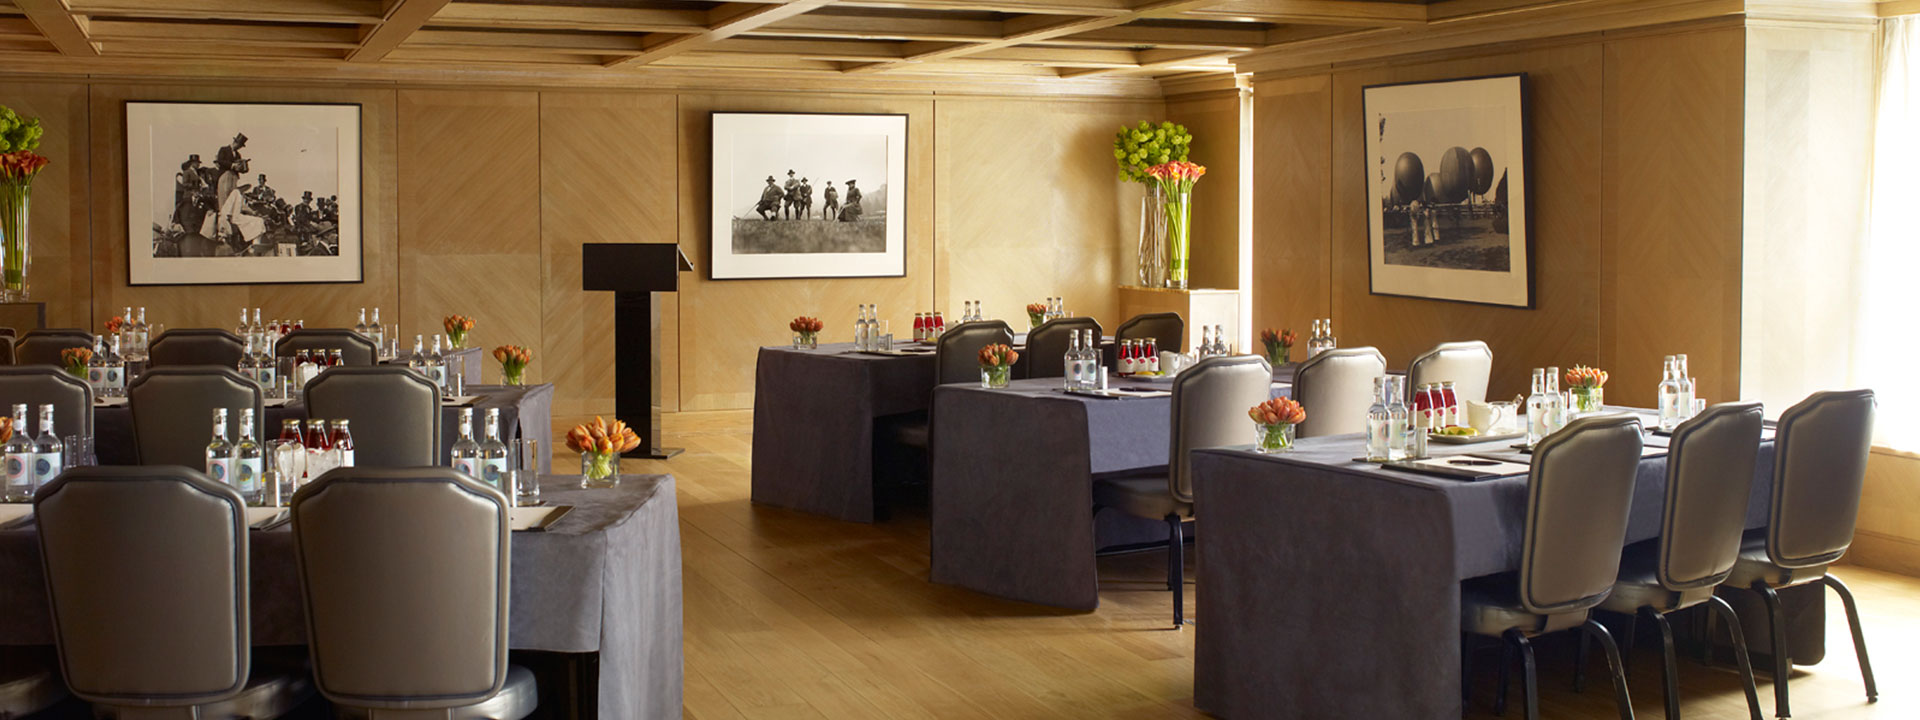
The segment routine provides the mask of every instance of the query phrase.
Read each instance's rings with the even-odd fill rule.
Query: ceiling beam
[[[497,3],[457,2],[448,6],[432,19],[435,27],[450,26],[504,29],[567,29],[597,31],[675,33],[703,33],[709,24],[708,13],[702,10],[567,6]]]
[[[1361,26],[1408,26],[1425,24],[1428,19],[1428,7],[1422,4],[1403,2],[1361,2],[1353,0],[1224,0],[1181,13],[1185,18],[1250,22]]]
[[[367,33],[360,46],[348,54],[346,59],[350,62],[377,62],[403,43],[407,38],[420,29],[437,13],[448,4],[451,0],[393,0],[383,21]]]
[[[1007,47],[1044,41],[1049,39],[1117,26],[1148,17],[1164,17],[1193,8],[1210,4],[1219,0],[1150,0],[1123,14],[1055,19],[1042,15],[1026,15],[1006,21],[1007,34],[998,39],[985,42],[955,45],[893,61],[874,63],[850,67],[845,71],[851,74],[876,72],[895,69],[904,64],[925,62],[955,58]]]
[[[14,4],[40,32],[61,54],[69,56],[97,56],[101,53],[88,36],[87,18],[74,15],[65,0],[14,0]]]
[[[606,66],[612,68],[646,65],[682,52],[703,49],[715,43],[772,23],[798,16],[829,4],[835,0],[793,0],[780,4],[756,5],[748,3],[730,3],[718,6],[708,11],[711,21],[704,33],[673,37],[651,45],[645,51],[608,62]]]
[[[131,17],[198,20],[232,20],[266,22],[294,22],[363,25],[378,24],[383,18],[382,7],[377,0],[275,0],[271,2],[235,2],[231,0],[166,0],[162,3],[151,0],[70,0],[74,12],[90,17]]]
[[[1136,54],[1135,62],[1127,67],[1092,68],[1062,71],[1059,75],[1063,78],[1078,78],[1129,72],[1168,69],[1198,65],[1210,65],[1217,64],[1229,57],[1232,53],[1203,53],[1172,51],[1141,51]],[[1231,65],[1226,65],[1224,69],[1231,70]]]
[[[103,44],[116,42],[201,43],[271,47],[292,47],[350,49],[358,47],[360,42],[356,28],[349,26],[323,25],[277,25],[213,23],[195,24],[116,19],[95,19],[90,24],[90,37]]]

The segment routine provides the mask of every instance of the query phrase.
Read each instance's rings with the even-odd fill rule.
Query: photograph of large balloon
[[[1464,201],[1469,197],[1473,184],[1472,162],[1467,150],[1459,146],[1452,146],[1443,153],[1438,174],[1440,182],[1436,184],[1439,201],[1446,203],[1456,203]]]
[[[1422,196],[1426,172],[1419,156],[1411,152],[1405,152],[1400,155],[1395,164],[1393,189],[1399,197],[1409,201]]]
[[[1442,181],[1439,173],[1432,173],[1425,178],[1421,198],[1424,203],[1431,204],[1437,202],[1442,202],[1441,197],[1440,186]]]
[[[1470,153],[1474,172],[1473,195],[1485,195],[1491,187],[1494,180],[1494,169],[1492,157],[1484,147],[1475,147]]]

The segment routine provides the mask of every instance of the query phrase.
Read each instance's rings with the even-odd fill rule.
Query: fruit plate
[[[1452,445],[1463,445],[1510,440],[1524,437],[1524,433],[1513,433],[1494,435],[1476,435],[1472,436],[1446,435],[1429,433],[1428,438],[1429,443]]]

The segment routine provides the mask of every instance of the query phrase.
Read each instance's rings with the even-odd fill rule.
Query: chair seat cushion
[[[1091,492],[1096,506],[1115,509],[1138,517],[1158,520],[1173,514],[1184,518],[1193,516],[1193,504],[1178,501],[1172,496],[1165,470],[1161,471],[1095,478]]]
[[[927,414],[922,412],[882,418],[876,425],[876,439],[904,446],[925,449],[930,447],[930,426]]]
[[[302,648],[256,649],[256,656],[245,687],[233,697],[193,706],[194,716],[208,718],[277,718],[290,713],[313,696],[314,690],[310,672],[305,664]],[[178,706],[96,703],[96,711],[109,707],[112,712],[101,716],[135,720],[146,718],[181,717]]]
[[[336,703],[338,717],[354,720],[474,720],[520,720],[531,714],[538,706],[537,686],[533,674],[523,666],[509,665],[506,679],[501,690],[492,697],[480,703],[448,709],[375,709],[351,707]]]
[[[1645,607],[1661,613],[1669,613],[1699,604],[1711,597],[1717,584],[1707,584],[1700,587],[1676,591],[1667,588],[1659,580],[1657,570],[1659,548],[1657,539],[1633,544],[1623,552],[1618,578],[1611,592],[1599,607],[1612,612],[1632,614]]]
[[[9,649],[0,655],[0,718],[20,718],[47,709],[67,696],[66,688],[59,674],[56,659],[50,650]]]
[[[1744,537],[1739,555],[1725,584],[1733,587],[1750,588],[1756,583],[1763,583],[1771,587],[1780,588],[1803,584],[1819,580],[1827,574],[1828,564],[1821,564],[1799,568],[1789,568],[1775,564],[1767,553],[1764,530],[1749,531]]]
[[[1528,636],[1560,631],[1577,627],[1584,623],[1589,614],[1585,609],[1562,613],[1538,614],[1525,609],[1520,601],[1517,573],[1504,573],[1468,580],[1462,583],[1461,612],[1463,632],[1498,637],[1510,630],[1518,630]]]

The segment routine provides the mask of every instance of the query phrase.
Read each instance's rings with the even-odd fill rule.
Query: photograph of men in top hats
[[[760,113],[715,113],[714,203],[716,274],[738,264],[756,266],[750,277],[845,276],[894,275],[904,271],[905,115],[795,115]]]

